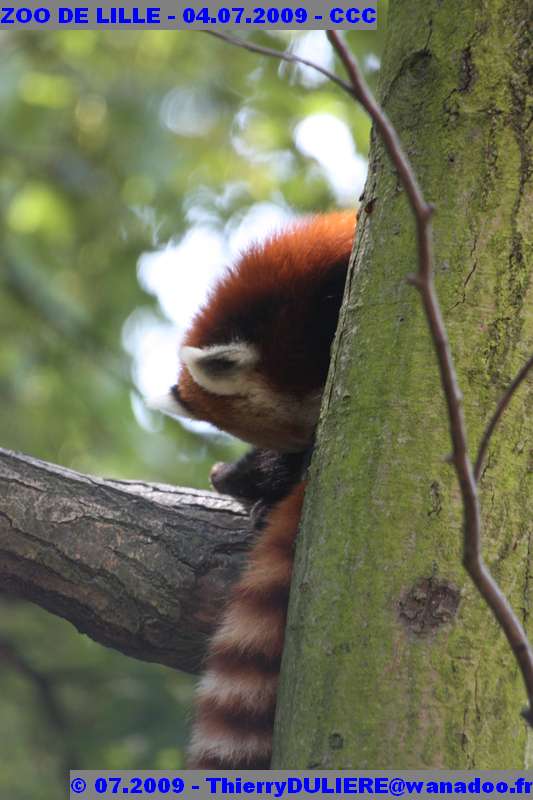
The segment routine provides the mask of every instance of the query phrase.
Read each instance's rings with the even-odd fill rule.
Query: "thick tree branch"
[[[434,283],[431,217],[433,209],[426,201],[393,126],[374,98],[349,50],[337,32],[329,30],[327,36],[345,67],[357,98],[370,115],[384,143],[408,197],[416,222],[418,245],[419,272],[409,280],[419,290],[437,357],[440,375],[448,412],[450,434],[453,446],[453,462],[460,485],[464,514],[463,563],[482,597],[490,608],[506,636],[522,673],[529,701],[529,706],[522,714],[533,728],[533,652],[524,629],[506,597],[500,589],[483,560],[481,542],[481,523],[477,479],[486,446],[492,432],[515,390],[525,377],[530,367],[529,361],[515,379],[501,400],[482,440],[475,472],[468,451],[467,433],[462,401],[462,394],[459,387],[447,333]]]
[[[32,601],[67,620],[96,641],[136,657],[193,672],[198,669],[206,641],[230,583],[234,580],[247,545],[247,512],[233,500],[211,493],[147,483],[98,479],[0,449],[0,587],[3,592]]]

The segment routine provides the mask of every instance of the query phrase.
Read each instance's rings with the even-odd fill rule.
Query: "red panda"
[[[355,213],[339,212],[308,218],[248,249],[217,285],[186,334],[180,354],[182,364],[176,385],[171,388],[164,411],[207,421],[257,447],[233,465],[215,465],[211,477],[215,488],[256,504],[253,516],[256,539],[242,575],[231,591],[230,598],[210,645],[198,691],[189,764],[190,769],[256,769],[269,767],[278,682],[293,561],[293,550],[301,513],[308,456],[312,446],[340,308],[355,228]]]

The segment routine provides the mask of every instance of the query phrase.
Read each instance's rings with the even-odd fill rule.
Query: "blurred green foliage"
[[[364,114],[338,89],[326,81],[314,85],[296,68],[238,49],[198,32],[56,32],[0,33],[1,80],[0,85],[0,222],[2,246],[0,257],[0,445],[84,471],[205,487],[210,462],[233,458],[240,448],[232,442],[190,433],[174,422],[151,418],[143,425],[130,357],[122,345],[125,322],[138,310],[164,325],[166,319],[155,298],[142,290],[135,268],[140,255],[179,240],[199,218],[223,234],[256,203],[270,202],[307,213],[336,205],[326,174],[294,145],[294,126],[311,114],[328,113],[349,124],[359,153],[366,154],[369,126]],[[179,767],[183,757],[191,679],[159,666],[140,663],[100,647],[44,611],[0,597],[0,795],[15,800],[55,800],[65,793],[64,772],[67,766],[120,768]],[[349,42],[364,66],[381,53],[384,25],[378,32],[351,32]],[[282,48],[304,34],[265,32],[252,37],[259,43]],[[367,71],[372,84],[376,70]]]

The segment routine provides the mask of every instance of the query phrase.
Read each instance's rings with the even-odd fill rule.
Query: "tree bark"
[[[139,482],[98,479],[0,449],[0,591],[32,601],[67,620],[95,640],[132,656],[194,672],[199,668],[207,640],[230,585],[239,569],[248,540],[248,516],[243,507],[229,498],[214,493]]]
[[[373,141],[353,264],[334,351],[296,557],[276,725],[274,767],[303,769],[524,768],[527,734],[520,712],[526,700],[518,670],[502,633],[462,569],[461,505],[456,479],[446,459],[451,443],[434,353],[417,293],[405,281],[416,265],[416,243],[412,214],[380,142]],[[382,67],[380,98],[411,158],[427,199],[436,205],[435,232],[436,279],[464,397],[472,452],[500,394],[533,349],[532,284],[533,229],[530,125],[532,100],[527,80],[531,48],[528,4],[522,0],[477,2],[390,0],[388,39]],[[527,484],[533,398],[530,383],[519,390],[492,442],[481,485],[485,559],[530,631],[533,491]]]

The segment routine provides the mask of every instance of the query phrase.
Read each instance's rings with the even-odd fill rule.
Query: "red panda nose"
[[[180,392],[178,384],[174,384],[170,389],[170,393],[180,406],[186,411],[191,414],[192,418],[196,416],[193,411],[190,405],[183,398]]]

